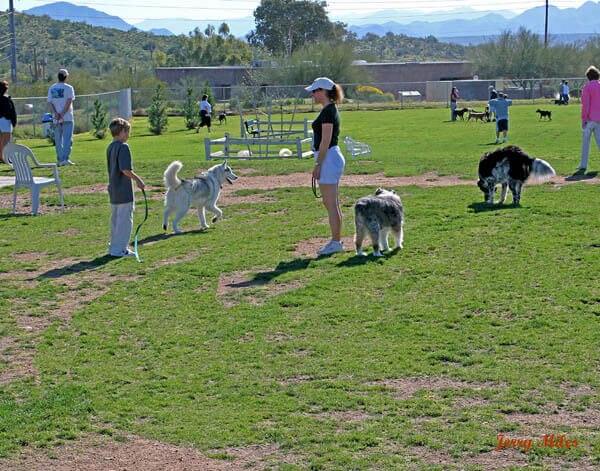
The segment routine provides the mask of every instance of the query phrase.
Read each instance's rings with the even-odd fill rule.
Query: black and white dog
[[[375,196],[369,196],[360,198],[355,205],[355,243],[357,255],[365,255],[361,245],[368,232],[373,246],[373,255],[377,257],[382,257],[381,250],[385,251],[389,250],[388,237],[389,233],[393,231],[396,243],[396,247],[401,249],[403,246],[403,236],[404,212],[402,203],[400,197],[393,191],[378,188],[375,193]]]
[[[483,155],[479,163],[479,177],[478,186],[484,194],[486,203],[493,204],[496,187],[497,183],[502,185],[500,204],[504,204],[507,193],[507,188],[510,188],[513,198],[513,204],[520,204],[522,188],[526,180],[530,177],[540,180],[544,180],[556,175],[551,165],[542,159],[535,159],[528,156],[523,150],[516,146],[508,146]]]

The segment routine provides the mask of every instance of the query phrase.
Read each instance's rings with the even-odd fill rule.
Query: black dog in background
[[[552,112],[550,111],[538,109],[535,112],[539,114],[539,118],[540,120],[545,117],[546,118],[549,120],[552,120]]]

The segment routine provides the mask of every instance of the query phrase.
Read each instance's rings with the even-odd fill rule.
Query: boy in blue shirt
[[[496,117],[496,144],[500,143],[500,133],[503,133],[503,143],[508,140],[508,107],[512,105],[512,100],[507,99],[507,95],[503,93],[499,93],[498,98],[489,100],[490,111],[495,113]]]

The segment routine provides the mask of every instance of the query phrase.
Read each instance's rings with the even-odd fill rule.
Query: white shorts
[[[13,127],[11,121],[5,118],[1,117],[0,118],[0,132],[5,133],[12,133],[13,129]]]
[[[326,156],[321,166],[319,182],[321,184],[339,184],[341,177],[342,177],[345,165],[345,160],[342,154],[339,146],[335,146],[328,149]],[[315,161],[319,153],[315,152]]]

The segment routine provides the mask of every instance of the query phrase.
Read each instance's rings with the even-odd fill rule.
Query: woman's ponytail
[[[341,104],[344,98],[344,93],[342,87],[338,84],[334,84],[334,86],[332,90],[328,90],[327,93],[329,99],[333,102],[337,104]]]

